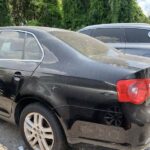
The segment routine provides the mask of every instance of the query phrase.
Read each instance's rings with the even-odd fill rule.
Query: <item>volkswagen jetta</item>
[[[138,150],[148,146],[150,141],[150,70],[149,68],[150,60],[146,58],[122,54],[99,41],[86,35],[66,30],[42,27],[1,27],[0,30],[0,118],[15,124],[19,126],[23,137],[30,150],[67,150],[67,143],[75,144],[76,143],[88,143],[110,147],[116,149],[133,149]]]

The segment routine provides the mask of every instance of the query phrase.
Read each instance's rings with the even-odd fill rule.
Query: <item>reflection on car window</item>
[[[107,28],[108,29],[102,28],[97,28],[99,29],[95,29],[93,35],[93,37],[97,38],[97,39],[106,43],[122,43],[123,41],[123,37],[121,37],[125,34],[121,33],[121,29],[117,29],[113,28],[115,29]]]
[[[27,35],[25,45],[24,59],[29,60],[40,60],[42,56],[42,53],[40,48],[37,42],[33,36],[34,35],[28,34]]]
[[[86,35],[75,32],[67,31],[52,31],[54,32],[49,32],[52,34],[69,45],[73,48],[86,56],[90,57],[91,58],[97,55],[101,56],[106,55],[110,52],[110,48],[108,47],[103,43],[97,40]],[[115,50],[111,50],[111,52],[116,53],[118,53]]]
[[[24,44],[24,40],[25,34],[20,32],[15,32],[7,31],[3,31],[5,32],[1,32],[0,35],[0,58],[3,59],[22,59],[23,55]]]
[[[126,37],[128,43],[150,43],[150,39],[149,34],[150,31],[149,30],[141,29],[136,29],[128,28],[130,29],[125,29]]]

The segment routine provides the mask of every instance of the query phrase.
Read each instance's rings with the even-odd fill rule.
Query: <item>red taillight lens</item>
[[[117,86],[118,98],[119,102],[129,102],[135,104],[141,104],[145,101],[147,100],[147,99],[150,95],[150,79],[133,79],[129,80],[121,80],[117,82]]]

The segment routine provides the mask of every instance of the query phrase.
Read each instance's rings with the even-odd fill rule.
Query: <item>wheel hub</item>
[[[54,142],[54,135],[52,129],[50,125],[45,117],[38,113],[31,113],[26,116],[24,124],[24,130],[26,138],[28,142],[32,148],[34,150],[52,150]]]

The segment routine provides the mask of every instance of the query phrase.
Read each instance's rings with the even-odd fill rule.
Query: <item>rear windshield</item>
[[[93,38],[86,35],[74,32],[68,31],[54,31],[50,32],[50,33],[59,39],[63,41],[70,46],[76,50],[84,55],[89,57],[91,58],[95,56],[99,56],[108,55],[114,53],[118,53],[113,49],[108,47],[103,43]]]

